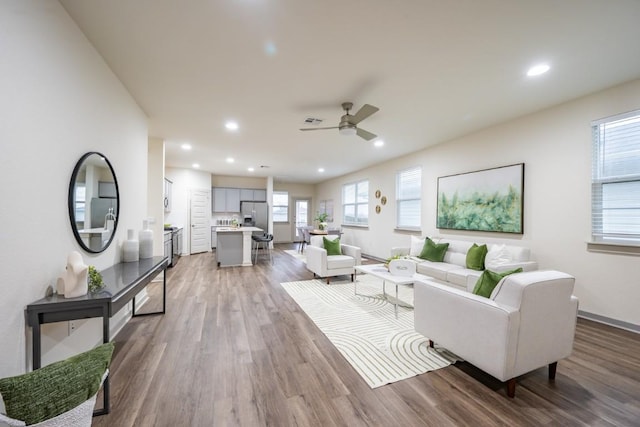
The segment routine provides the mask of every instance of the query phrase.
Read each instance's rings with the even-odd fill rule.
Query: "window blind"
[[[640,110],[611,117],[592,123],[593,151],[592,176],[592,236],[594,241],[601,242],[640,244]]]
[[[398,172],[396,179],[396,191],[397,201],[396,205],[397,213],[397,227],[402,228],[419,228],[421,225],[421,166]]]

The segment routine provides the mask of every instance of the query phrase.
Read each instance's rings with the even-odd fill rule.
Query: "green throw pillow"
[[[324,248],[327,252],[327,255],[342,255],[340,244],[340,240],[339,238],[333,239],[335,240],[330,240],[325,237],[323,237]]]
[[[497,273],[489,270],[485,270],[479,278],[473,290],[474,294],[489,298],[494,289],[501,279],[511,274],[515,273],[519,273],[523,271],[522,268],[518,268],[513,270]]]
[[[100,387],[102,377],[109,365],[114,348],[114,343],[106,343],[91,350],[22,375],[0,379],[0,393],[4,401],[7,416],[15,419],[24,421],[27,425],[35,424],[62,414],[74,408],[87,400],[97,393]]]
[[[435,262],[442,262],[443,260],[449,245],[449,243],[435,244],[430,238],[426,238],[423,248],[418,258],[420,258]]]
[[[466,268],[481,271],[485,269],[484,262],[485,258],[488,251],[486,244],[479,246],[474,243],[467,253],[466,258]]]

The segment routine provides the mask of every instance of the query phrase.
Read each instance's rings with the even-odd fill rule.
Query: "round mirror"
[[[71,225],[76,239],[83,249],[92,253],[100,253],[108,247],[114,237],[119,217],[119,196],[117,180],[112,166],[105,156],[96,152],[89,152],[82,156],[75,167],[70,181],[68,199],[69,214]]]

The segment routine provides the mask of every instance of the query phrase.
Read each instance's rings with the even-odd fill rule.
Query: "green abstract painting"
[[[523,234],[524,163],[512,165],[449,176],[438,177],[437,228],[446,229],[499,232]]]

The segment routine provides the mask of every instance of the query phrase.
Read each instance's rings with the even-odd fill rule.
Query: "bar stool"
[[[255,253],[254,264],[258,263],[257,262],[259,249],[262,243],[262,248],[267,250],[269,255],[270,262],[273,263],[272,253],[271,248],[271,243],[274,237],[272,234],[266,234],[266,233],[262,236],[252,236],[252,239],[255,244]]]

